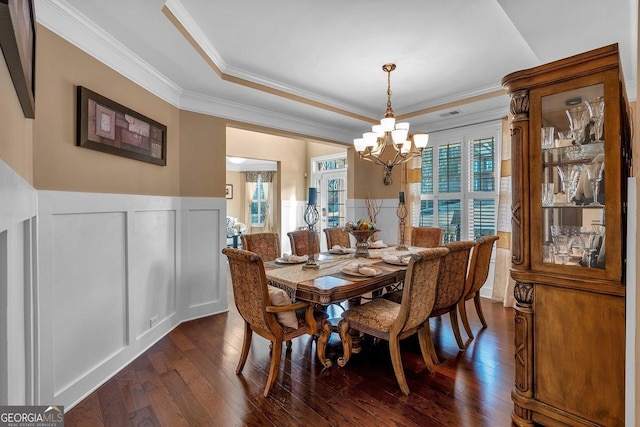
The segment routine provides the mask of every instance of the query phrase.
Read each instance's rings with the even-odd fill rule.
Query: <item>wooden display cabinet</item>
[[[591,426],[596,425],[615,426],[624,425],[625,351],[625,287],[624,274],[626,255],[626,179],[630,174],[631,159],[629,115],[617,44],[533,68],[516,72],[503,77],[502,84],[511,94],[512,196],[512,262],[511,275],[515,282],[515,387],[512,393],[513,407],[512,422],[517,426],[549,425]]]

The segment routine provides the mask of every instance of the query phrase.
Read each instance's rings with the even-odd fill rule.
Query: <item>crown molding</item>
[[[325,126],[313,121],[303,120],[296,117],[226,100],[184,90],[181,100],[181,109],[188,111],[210,115],[230,120],[238,121],[273,129],[296,133],[309,137],[323,138],[329,141],[341,142],[352,141],[353,135],[352,131],[331,126]]]
[[[494,121],[497,123],[503,117],[507,116],[509,113],[509,105],[508,104],[503,108],[496,108],[494,109],[447,119],[442,119],[431,121],[425,121],[417,123],[413,127],[427,129],[425,132],[432,133],[444,132],[462,127],[471,126],[481,124],[486,124]]]
[[[72,44],[134,82],[145,89],[176,107],[181,107],[179,105],[182,89],[161,73],[147,63],[85,16],[80,13],[64,0],[38,0],[36,17],[38,22]]]
[[[178,30],[199,52],[218,75],[224,80],[259,90],[266,88],[273,90],[268,92],[293,100],[333,111],[338,110],[344,114],[375,122],[370,116],[374,115],[371,111],[360,108],[325,97],[317,93],[312,92],[271,79],[265,77],[246,70],[234,67],[227,63],[199,26],[179,0],[168,0],[163,7],[163,12],[169,20]]]

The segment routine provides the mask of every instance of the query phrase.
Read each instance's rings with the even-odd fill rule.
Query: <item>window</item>
[[[327,221],[328,227],[334,227],[343,226],[345,222],[345,218],[344,217],[346,209],[346,196],[345,179],[341,177],[339,178],[331,178],[327,179]]]
[[[251,227],[260,227],[264,226],[265,218],[267,211],[267,201],[265,198],[265,194],[261,175],[258,175],[257,181],[255,186],[255,190],[251,202]]]
[[[464,240],[474,240],[483,236],[497,234],[497,210],[498,198],[497,187],[498,171],[496,167],[499,163],[498,154],[498,140],[499,128],[469,129],[466,134],[436,134],[431,137],[432,144],[423,151],[420,190],[420,202],[417,207],[417,225],[422,226],[436,226],[443,229],[444,242]]]

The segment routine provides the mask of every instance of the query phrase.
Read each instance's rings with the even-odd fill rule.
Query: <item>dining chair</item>
[[[471,256],[463,297],[458,304],[461,320],[467,334],[470,339],[474,338],[468,319],[466,309],[466,301],[473,298],[475,307],[483,328],[487,328],[487,324],[482,311],[480,300],[480,290],[485,283],[489,274],[491,259],[494,243],[500,238],[496,235],[481,237],[475,243]]]
[[[253,234],[243,234],[242,236],[243,249],[256,253],[262,258],[263,262],[273,261],[281,256],[280,245],[280,239],[278,233],[257,233]]]
[[[414,246],[428,248],[440,246],[442,244],[442,240],[443,230],[437,227],[414,227],[411,232],[411,245]]]
[[[344,227],[332,227],[328,228],[324,228],[323,231],[325,233],[327,244],[327,250],[333,248],[333,246],[338,245],[347,248],[351,248],[351,243],[349,233]]]
[[[408,265],[404,289],[400,303],[393,302],[382,298],[375,299],[368,303],[356,306],[342,313],[342,319],[338,327],[343,346],[343,356],[338,359],[338,365],[343,368],[350,358],[352,341],[349,329],[353,329],[389,342],[389,350],[395,375],[401,390],[405,395],[409,395],[410,391],[405,376],[400,353],[400,341],[418,332],[420,348],[429,373],[434,373],[434,365],[428,349],[427,336],[429,314],[432,310],[436,294],[436,282],[441,261],[448,252],[447,248],[439,247],[426,249],[418,253],[413,254]]]
[[[440,263],[439,272],[437,277],[436,294],[434,305],[429,317],[437,317],[443,314],[449,313],[453,332],[458,346],[461,350],[465,350],[466,346],[462,340],[457,319],[457,305],[462,298],[465,287],[467,271],[470,253],[474,245],[474,241],[458,241],[442,245],[449,250]],[[399,303],[403,297],[403,290],[385,293],[383,298]],[[437,363],[438,359],[432,342],[429,328],[426,328],[428,336],[427,338],[429,350],[434,362]]]
[[[307,308],[311,305],[306,302],[298,302],[293,305],[284,290],[268,286],[263,263],[260,256],[252,252],[241,249],[225,248],[221,251],[228,258],[235,303],[239,313],[245,322],[244,338],[242,350],[236,371],[237,376],[241,373],[245,364],[250,349],[253,332],[271,341],[271,359],[269,372],[263,395],[268,396],[276,380],[279,370],[283,342],[286,342],[287,350],[291,348],[291,339],[307,334],[313,335],[316,331],[309,325],[314,325],[312,310],[306,310],[306,320],[295,315],[295,310]],[[293,326],[283,318],[282,314],[290,317],[292,313],[295,318]],[[278,305],[274,301],[277,297],[280,301]],[[280,323],[288,323],[288,327]]]
[[[318,233],[314,231],[310,232],[311,231],[304,229],[306,230],[300,230],[289,232],[287,234],[289,238],[291,246],[292,254],[301,256],[309,254],[309,233],[311,233],[311,243],[314,249],[314,254],[320,253],[320,247],[319,242]]]

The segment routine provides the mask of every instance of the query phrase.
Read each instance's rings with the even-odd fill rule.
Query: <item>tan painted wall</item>
[[[243,172],[227,171],[226,174],[226,184],[230,184],[233,185],[233,199],[227,199],[226,208],[227,206],[227,215],[238,218],[239,222],[245,222],[245,181]]]
[[[306,190],[307,186],[304,174],[307,170],[306,162],[307,156],[306,144],[302,140],[265,134],[234,128],[227,128],[226,139],[228,141],[226,155],[280,162],[281,184],[281,200],[306,200]]]
[[[180,111],[180,136],[179,140],[180,154],[180,195],[186,197],[225,197],[225,152],[226,126],[223,119],[186,111]]]
[[[316,157],[320,157],[338,154],[346,153],[348,146],[343,146],[335,144],[324,143],[320,142],[309,141],[307,144],[307,165],[309,165],[312,158]]]
[[[360,160],[358,154],[354,149],[350,148],[348,152],[347,160],[349,165],[354,165],[354,167],[349,167],[348,176],[348,197],[356,199],[374,198],[379,199],[389,199],[398,198],[398,194],[400,190],[402,166],[397,166],[393,169],[392,176],[393,183],[388,186],[383,183],[384,170],[382,166],[374,164],[365,160]],[[385,159],[392,154],[393,148],[389,147],[385,152]]]
[[[3,57],[0,57],[0,158],[29,183],[33,185],[33,164],[32,160],[33,146],[33,120],[25,118],[16,94],[15,89]]]
[[[179,110],[114,71],[43,27],[38,25],[36,92],[36,117],[34,129],[33,167],[33,184],[38,189],[176,196],[180,195],[180,157],[179,153],[180,119]],[[77,147],[75,133],[76,85],[82,85],[167,126],[167,166],[160,166],[83,148]]]

